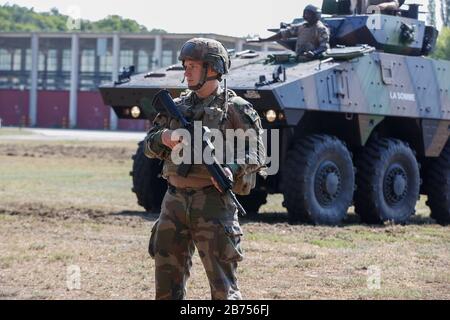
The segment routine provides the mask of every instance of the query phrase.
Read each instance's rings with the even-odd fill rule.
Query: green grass
[[[129,173],[131,166],[131,161],[114,161],[66,158],[32,158],[0,156],[0,197],[4,203],[40,203],[44,205],[76,206],[85,208],[110,207],[119,207],[130,210],[140,210],[136,203],[135,197],[131,190],[131,180]]]
[[[90,298],[153,298],[153,262],[147,254],[149,232],[153,222],[138,216],[111,216],[96,218],[94,214],[78,214],[79,210],[104,209],[108,212],[131,210],[144,211],[136,203],[135,195],[130,191],[132,183],[129,173],[132,163],[130,157],[136,148],[136,143],[94,142],[76,142],[10,141],[0,138],[0,145],[7,151],[12,144],[21,146],[14,156],[0,156],[0,208],[10,206],[14,214],[0,214],[0,279],[6,286],[0,289],[0,297],[55,299]],[[425,219],[428,213],[422,198],[418,205],[422,213],[413,223],[404,226],[394,225],[370,226],[358,223],[354,217],[342,227],[334,227],[303,225],[289,226],[280,195],[270,195],[260,220],[243,220],[242,227],[244,231],[243,246],[246,256],[239,267],[239,280],[245,297],[252,299],[292,299],[323,298],[354,299],[449,298],[450,275],[448,270],[450,235],[448,227],[442,227]],[[209,288],[198,255],[194,255],[194,271],[189,286],[188,298],[209,299]],[[51,154],[34,150],[36,157],[22,156],[30,147],[38,145],[90,146],[99,147],[83,151],[88,158],[80,158],[78,152],[69,156],[59,152]],[[65,291],[66,270],[62,265],[79,264],[83,271],[83,290],[76,292]],[[381,289],[370,290],[367,285],[367,276],[370,266],[378,266],[381,271]],[[126,149],[124,153],[105,150],[118,147]],[[18,214],[21,210],[36,213],[32,215]],[[65,210],[63,215],[45,214]],[[107,151],[109,157],[99,159]],[[72,215],[80,217],[71,220]]]
[[[13,254],[9,255],[0,256],[0,269],[4,268],[2,269],[10,268],[15,264],[19,264],[25,262],[31,261],[35,259],[36,258],[31,255],[26,253],[20,252],[21,253],[15,252]]]
[[[0,130],[0,136],[4,136],[21,135],[31,135],[34,134],[30,131],[24,129],[18,128],[1,127]]]
[[[249,240],[256,241],[264,241],[276,243],[292,243],[293,239],[295,242],[295,237],[291,235],[282,235],[274,233],[261,233],[258,232],[254,233],[249,233],[245,235],[245,238]]]
[[[417,289],[405,288],[383,288],[383,282],[380,289],[367,289],[363,290],[360,294],[360,299],[402,299],[413,300],[422,299],[426,298],[421,291]]]
[[[355,243],[352,242],[347,240],[336,238],[330,238],[326,239],[317,239],[310,241],[311,244],[324,248],[339,249],[342,248],[351,248],[355,247]]]
[[[28,249],[30,250],[41,251],[39,250],[44,250],[46,247],[46,245],[41,243],[34,243],[30,245]]]
[[[14,219],[14,217],[13,216],[5,215],[0,215],[0,223],[3,222],[13,221]]]
[[[71,261],[74,257],[72,254],[64,252],[55,252],[57,253],[53,253],[48,257],[48,261],[51,262],[64,262],[66,263]]]

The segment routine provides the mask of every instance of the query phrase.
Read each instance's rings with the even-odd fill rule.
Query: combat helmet
[[[321,9],[313,5],[309,4],[304,8],[303,15],[304,18],[308,23],[313,24],[320,20],[321,18]],[[305,13],[308,12],[309,12],[313,14],[312,21],[311,19],[309,20],[305,18]]]
[[[187,41],[182,48],[179,55],[178,60],[182,62],[184,67],[184,61],[188,59],[194,60],[203,61],[203,76],[200,82],[195,87],[189,88],[193,90],[199,90],[204,84],[207,81],[216,79],[221,80],[221,76],[228,73],[231,63],[228,53],[224,46],[217,40],[205,38],[194,38]],[[207,68],[209,64],[218,74],[216,77],[207,78]]]

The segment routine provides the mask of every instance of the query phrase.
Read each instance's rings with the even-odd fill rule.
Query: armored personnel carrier
[[[434,48],[438,31],[418,19],[418,5],[412,5],[389,14],[350,14],[349,2],[324,0],[322,22],[329,27],[331,35],[331,50],[321,59],[298,63],[293,57],[295,38],[280,42],[288,51],[263,53],[244,51],[233,55],[231,72],[227,77],[228,87],[252,103],[263,121],[263,125],[269,136],[277,130],[279,140],[268,147],[269,156],[279,149],[280,156],[279,171],[265,179],[258,179],[256,187],[249,196],[239,198],[248,212],[257,213],[260,206],[266,202],[267,194],[282,193],[290,223],[304,222],[334,225],[342,223],[351,204],[364,223],[380,223],[387,221],[405,224],[415,211],[415,206],[420,194],[427,195],[432,217],[442,224],[450,223],[450,143],[448,139],[450,131],[450,62],[426,57]],[[105,104],[112,106],[119,118],[146,118],[153,95],[163,88],[169,89],[175,97],[186,87],[181,83],[183,72],[182,66],[174,66],[163,70],[131,76],[124,74],[119,81],[100,88]],[[145,158],[141,142],[133,161],[133,189],[140,204],[148,210],[158,210],[166,187],[164,180],[160,178],[161,162]],[[291,24],[282,23],[279,28],[286,28]]]

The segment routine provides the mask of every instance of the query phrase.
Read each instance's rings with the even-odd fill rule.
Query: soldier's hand
[[[228,178],[233,181],[233,176],[232,172],[228,167],[224,167],[224,170]],[[213,184],[219,192],[223,192],[220,189],[219,185],[218,184],[214,178],[212,177],[211,176],[211,180]]]
[[[309,58],[314,58],[315,56],[315,55],[312,51],[308,51],[304,53],[305,56]]]
[[[257,43],[262,41],[263,39],[261,37],[257,37],[257,38],[246,39],[246,42],[249,43]]]
[[[179,135],[177,131],[178,130],[165,130],[161,135],[161,137],[162,143],[171,149],[173,149],[178,143],[182,142],[182,136]]]

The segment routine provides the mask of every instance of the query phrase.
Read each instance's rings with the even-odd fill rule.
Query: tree
[[[6,4],[0,7],[0,31],[8,32],[21,31],[68,31],[67,21],[71,17],[61,14],[56,8],[52,8],[49,12],[35,12],[33,8],[21,7],[17,5],[12,5]],[[121,17],[117,15],[112,15],[98,21],[81,20],[80,31],[105,32],[111,32],[115,31],[119,32],[142,33],[166,33],[166,31],[159,29],[153,29],[150,31],[144,26],[134,20]]]
[[[149,32],[145,26],[139,24],[135,21],[130,19],[123,18],[117,15],[112,15],[100,20],[95,22],[91,22],[85,21],[82,25],[82,30],[100,32],[98,31],[107,32],[111,32],[115,31],[135,33],[144,32]]]
[[[448,27],[443,27],[437,40],[437,43],[436,48],[432,55],[433,58],[441,59],[450,60],[450,28]]]

